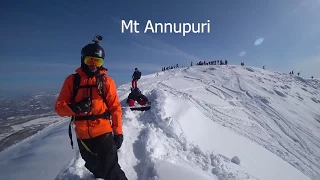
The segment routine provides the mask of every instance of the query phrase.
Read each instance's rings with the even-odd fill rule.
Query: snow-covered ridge
[[[138,85],[142,91],[152,102],[152,110],[145,112],[133,112],[128,109],[123,109],[123,118],[124,142],[119,151],[119,161],[128,178],[141,180],[148,179],[168,180],[172,179],[216,179],[220,180],[229,179],[257,179],[266,180],[275,179],[288,180],[319,179],[320,175],[320,90],[319,80],[312,80],[280,73],[268,71],[252,67],[230,66],[195,66],[186,68],[174,69],[145,76],[138,81]],[[0,179],[18,179],[22,177],[30,179],[92,179],[91,174],[83,167],[84,163],[78,153],[71,150],[66,129],[68,124],[66,122],[47,132],[48,136],[24,142],[7,152],[0,153]],[[123,106],[130,90],[130,83],[117,87]],[[239,165],[232,163],[231,159],[236,156],[241,160]],[[9,172],[15,172],[18,165],[20,170],[16,173]],[[58,167],[61,173],[57,174]],[[58,155],[64,157],[54,158]]]
[[[165,100],[162,106],[166,108],[164,116],[179,124],[183,132],[181,136],[185,137],[207,150],[213,150],[230,158],[235,155],[244,158],[251,159],[252,167],[259,169],[257,162],[261,157],[261,150],[254,152],[253,148],[244,147],[247,143],[242,144],[235,140],[240,135],[273,153],[285,161],[310,177],[316,179],[320,176],[320,151],[319,147],[320,137],[320,81],[316,79],[312,80],[277,72],[272,72],[253,67],[229,66],[195,66],[195,67],[176,69],[145,76],[138,84],[143,92],[147,94],[155,89],[163,90],[169,100]],[[276,170],[281,170],[277,161],[260,164],[262,168],[271,168],[262,175],[278,180]],[[123,99],[127,94],[127,90],[130,85],[119,86],[120,95],[123,91]],[[223,134],[222,129],[226,129],[234,133]],[[205,136],[212,141],[208,143],[204,143]],[[225,137],[232,134],[236,135],[229,140]],[[286,178],[297,179],[292,174]],[[217,132],[212,132],[218,123]],[[271,157],[262,159],[270,161]],[[191,134],[185,133],[188,128]],[[211,122],[203,121],[205,118]],[[213,121],[213,126],[208,125]],[[184,122],[189,120],[193,123]],[[175,130],[179,129],[178,124]],[[284,175],[281,179],[286,179]]]

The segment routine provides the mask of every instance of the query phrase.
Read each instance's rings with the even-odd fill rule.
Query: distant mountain
[[[48,125],[52,123],[52,118],[47,118],[39,120],[37,119],[43,117],[55,116],[54,105],[59,94],[53,94],[42,92],[27,96],[17,99],[9,99],[1,98],[0,101],[0,151],[9,146],[35,133],[44,128]]]
[[[54,105],[56,100],[58,96],[58,94],[51,94],[43,92],[41,93],[33,94],[29,96],[21,98],[22,99],[3,99],[5,98],[0,99],[0,120],[9,120],[13,121],[21,118],[24,118],[36,115],[53,114],[54,114]]]

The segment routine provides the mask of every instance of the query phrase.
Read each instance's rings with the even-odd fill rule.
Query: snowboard
[[[132,111],[146,111],[150,110],[151,106],[151,102],[149,102],[145,105],[138,105],[130,107],[128,106],[122,107],[122,109],[129,107]]]

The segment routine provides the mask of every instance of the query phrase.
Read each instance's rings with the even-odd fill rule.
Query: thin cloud
[[[304,1],[306,0],[301,0],[299,4],[290,12],[293,13],[298,13],[298,11],[302,9],[307,13],[318,13],[318,9],[320,5],[320,1],[318,0],[312,0]]]
[[[76,68],[80,66],[80,64],[75,64],[57,63],[53,63],[45,62],[45,60],[43,61],[18,61],[8,62],[8,65],[17,67],[21,66],[25,67],[33,67],[54,68]],[[2,66],[3,68],[5,67],[3,66]],[[28,68],[24,68],[26,69]]]
[[[133,68],[138,68],[139,70],[146,71],[159,71],[161,68],[161,66],[159,65],[148,63],[133,63],[126,62],[122,63],[110,63],[107,68],[114,69],[124,70],[128,70],[132,71],[135,69]]]
[[[34,76],[38,76],[40,77],[46,75],[54,76],[55,75],[69,74],[74,73],[76,69],[81,66],[78,64],[71,64],[57,63],[35,62],[12,62],[11,66],[16,67],[14,71],[11,69],[6,68],[6,66],[2,66],[0,69],[0,73],[1,77],[6,77],[20,75]],[[159,71],[160,68],[161,70],[161,66],[153,63],[137,63],[125,62],[121,63],[117,62],[109,62],[104,65],[107,69],[122,70],[132,70],[136,67],[142,70],[149,71]]]
[[[319,9],[320,5],[320,1],[318,0],[312,0],[304,1],[306,0],[301,0],[299,4],[292,8],[287,10],[283,11],[283,15],[279,18],[279,24],[284,25],[288,24],[288,22],[290,22],[296,25],[299,24],[302,28],[303,26],[303,32],[300,34],[306,39],[311,39],[318,35],[319,35],[320,29],[320,25],[318,22],[319,17],[320,19]],[[278,28],[275,26],[269,26],[273,28],[271,30],[270,28],[270,33],[265,35],[264,37],[270,37],[275,36],[278,32]]]
[[[239,53],[240,58],[241,57],[246,55],[246,53],[247,52],[243,51]]]
[[[28,61],[26,62],[11,62],[9,66],[14,68],[9,68],[8,69],[6,65],[1,66],[0,69],[0,76],[3,77],[14,77],[18,75],[35,76],[39,76],[39,77],[47,75],[53,76],[51,75],[58,75],[70,73],[72,73],[81,65],[74,64],[54,63],[47,63],[42,61],[40,62],[32,61],[34,62]]]
[[[12,85],[7,85],[3,87],[0,87],[0,92],[3,91],[17,91],[18,88],[23,88],[24,93],[25,92],[28,92],[43,91],[43,90],[50,91],[54,89],[58,90],[61,86],[61,84],[60,82],[57,86],[57,83],[51,84],[45,84],[45,85],[37,83],[21,84],[17,84],[19,83]]]
[[[301,17],[303,18],[302,22],[305,24],[301,25],[304,27],[304,33],[305,38],[312,39],[315,37],[319,36],[320,28],[320,24],[318,23],[320,16],[319,11],[320,5],[320,1],[318,0],[314,0],[304,1],[302,0],[298,6],[289,14],[287,15],[296,15],[297,17]]]
[[[299,72],[301,72],[301,76],[308,78],[312,77],[311,76],[317,77],[319,78],[320,77],[320,73],[319,69],[320,65],[320,55],[316,56],[315,56],[308,58],[296,60],[293,63],[293,67],[296,73]]]
[[[143,48],[147,50],[154,51],[166,54],[170,54],[180,56],[189,60],[197,62],[202,60],[198,57],[188,53],[174,46],[157,39],[150,36],[141,32],[142,33],[136,34],[138,33],[132,33],[131,35],[136,38],[137,43],[136,41],[134,44],[135,45],[138,47]],[[111,17],[111,20],[120,25],[121,25],[121,19],[115,17]],[[185,60],[182,61],[185,62]]]
[[[142,45],[141,43],[133,42],[132,43],[133,45],[139,48],[143,48],[143,49],[159,53],[166,54],[174,54],[174,53],[164,50],[160,49],[153,48],[148,46]],[[175,54],[177,55],[178,55],[180,54]]]
[[[320,72],[318,68],[320,67],[320,53],[319,55],[310,57],[296,59],[292,60],[290,64],[289,64],[285,67],[275,67],[276,70],[283,72],[288,73],[293,70],[295,74],[299,72],[300,72],[300,76],[307,78],[309,78],[312,76],[319,78],[320,76]]]

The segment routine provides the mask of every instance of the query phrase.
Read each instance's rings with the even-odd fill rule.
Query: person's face
[[[87,56],[88,57],[85,57],[84,63],[88,66],[91,72],[95,72],[99,69],[98,68],[102,66],[104,61],[102,58],[99,58]]]
[[[98,69],[99,68],[95,65],[90,65],[89,68],[91,72],[96,72]]]

